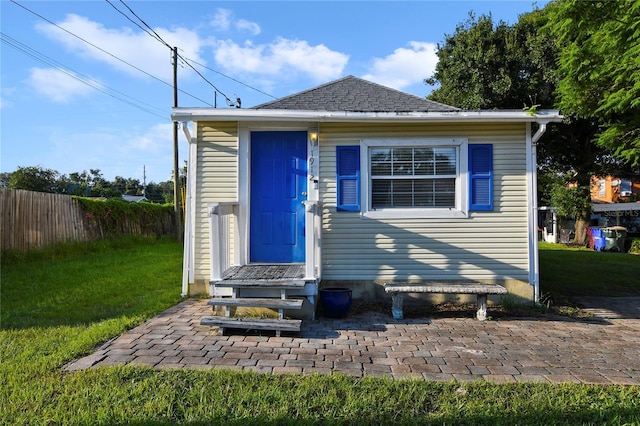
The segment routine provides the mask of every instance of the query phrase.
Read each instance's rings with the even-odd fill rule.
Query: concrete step
[[[278,309],[301,309],[303,304],[303,299],[286,299],[268,298],[213,298],[208,301],[208,305],[217,306],[253,307],[259,308]]]
[[[281,279],[283,280],[274,279],[272,280],[226,280],[209,283],[221,288],[244,288],[267,289],[303,289],[307,282],[306,280],[295,280]]]
[[[270,319],[244,318],[233,318],[213,316],[207,316],[202,318],[200,324],[204,326],[212,326],[220,328],[220,334],[224,334],[224,329],[228,328],[235,329],[258,330],[275,330],[278,337],[281,331],[299,332],[301,326],[302,320]]]

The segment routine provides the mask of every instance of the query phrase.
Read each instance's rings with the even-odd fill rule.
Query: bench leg
[[[487,314],[487,295],[485,294],[478,294],[477,297],[477,320],[482,321],[486,320]]]
[[[403,319],[403,301],[404,295],[395,293],[396,294],[392,294],[392,315],[394,319]]]

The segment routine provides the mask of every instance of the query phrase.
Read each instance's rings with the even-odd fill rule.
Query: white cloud
[[[238,30],[247,31],[251,33],[252,35],[256,35],[260,34],[261,30],[260,26],[257,23],[249,21],[242,19],[241,19],[237,21],[235,25]]]
[[[438,60],[436,52],[437,45],[432,43],[412,41],[408,43],[409,48],[398,48],[391,54],[383,58],[378,58],[374,59],[371,71],[362,78],[400,90],[410,85],[422,82],[424,78],[433,74]]]
[[[215,15],[210,22],[211,26],[219,30],[224,31],[229,30],[232,12],[228,9],[218,8]]]
[[[50,24],[39,23],[35,27],[47,37],[63,44],[68,50],[88,59],[95,60],[109,64],[113,68],[130,74],[137,77],[144,77],[144,74],[123,62],[127,62],[166,81],[170,81],[172,74],[172,68],[170,62],[170,50],[160,42],[142,31],[136,32],[129,28],[114,29],[106,27],[102,24],[74,14],[70,14],[62,21],[56,24],[90,43],[104,50],[104,52]],[[182,28],[167,29],[155,28],[154,30],[171,46],[177,46],[181,49],[180,54],[188,58],[204,63],[199,54],[201,47],[209,43],[201,38],[195,32]],[[186,68],[185,73],[190,72]]]
[[[153,153],[163,151],[163,148],[169,146],[173,146],[173,123],[162,123],[153,126],[145,132],[140,134],[132,135],[127,144],[127,151],[131,148],[136,151],[142,153]]]
[[[10,101],[6,98],[9,97],[15,93],[16,89],[15,87],[4,87],[0,88],[0,109],[4,109],[13,107],[13,102]]]
[[[94,87],[101,87],[100,83],[94,80],[85,80],[80,77],[76,78],[70,74],[54,68],[31,68],[27,82],[38,93],[56,102],[64,103],[77,96],[85,96],[91,93],[94,89],[88,85],[79,80],[79,78],[86,81]]]
[[[270,44],[256,45],[248,41],[242,46],[231,40],[222,40],[217,43],[214,56],[217,63],[229,71],[251,73],[261,75],[284,77],[299,74],[304,74],[317,81],[326,81],[337,77],[341,75],[350,57],[343,53],[331,50],[322,44],[314,46],[309,45],[306,41],[278,38]]]
[[[222,8],[218,8],[210,23],[213,28],[219,31],[228,31],[233,26],[238,30],[244,32],[248,32],[254,35],[260,34],[261,30],[259,24],[245,19],[240,19],[236,20],[231,10]]]

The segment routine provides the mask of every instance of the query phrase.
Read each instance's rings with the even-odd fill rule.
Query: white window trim
[[[434,218],[468,218],[468,140],[464,138],[429,138],[413,139],[395,138],[391,139],[365,139],[361,140],[360,160],[361,166],[361,216],[365,218],[376,219]],[[449,208],[385,208],[373,210],[371,206],[370,181],[370,167],[369,152],[371,148],[394,147],[415,147],[418,146],[435,147],[440,146],[447,147],[456,146],[458,159],[457,163],[456,194],[456,202],[455,207]]]

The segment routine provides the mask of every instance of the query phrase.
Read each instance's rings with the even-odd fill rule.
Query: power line
[[[194,60],[180,56],[186,62],[190,62],[211,71],[242,85],[248,88],[258,92],[274,99],[278,98],[274,96],[261,90],[251,86],[223,73],[209,67]]]
[[[156,32],[153,28],[152,28],[142,19],[122,0],[119,1],[147,28],[152,32],[158,40],[165,44],[165,46],[169,48],[169,50],[173,48],[161,38]]]
[[[166,45],[160,37],[156,34],[154,35],[149,32],[149,30],[144,27],[137,22],[132,19],[124,12],[119,9],[109,0],[105,0],[110,6],[129,21],[135,25],[143,31],[152,37]],[[135,15],[137,17],[126,4],[122,3]]]
[[[150,77],[167,86],[172,87],[172,84],[165,81],[126,61],[120,58],[98,46],[90,42],[74,33],[55,23],[43,16],[21,4],[14,0],[9,0],[13,3],[30,13],[36,16],[54,26],[85,43],[102,52],[136,70]],[[180,92],[190,97],[199,101],[208,106],[213,106],[211,103],[185,91],[179,89]]]
[[[192,65],[187,61],[182,56],[178,54],[178,57],[182,59],[185,63],[188,66],[195,72],[217,92],[219,93],[226,99],[228,106],[235,106],[239,107],[239,98],[238,100],[238,104],[234,103],[227,95],[222,92],[201,73]]]
[[[0,37],[1,41],[26,55],[31,57],[67,75],[92,88],[134,107],[166,120],[166,115],[161,115],[148,108],[156,109],[155,110],[163,113],[163,110],[145,102],[96,81],[90,77],[78,72],[34,49],[12,37],[0,31]],[[145,105],[150,108],[142,106]]]
[[[176,55],[183,60],[187,66],[188,66],[195,72],[217,92],[221,94],[226,100],[229,106],[235,106],[239,107],[239,98],[237,104],[232,101],[227,95],[220,90],[192,65],[188,62],[180,55]],[[167,47],[172,50],[174,49],[156,33],[152,28],[131,9],[123,0],[120,1],[146,28],[153,32],[152,36],[148,31],[144,31],[148,34],[153,38],[158,40]],[[111,4],[109,0],[105,0],[110,4]]]

